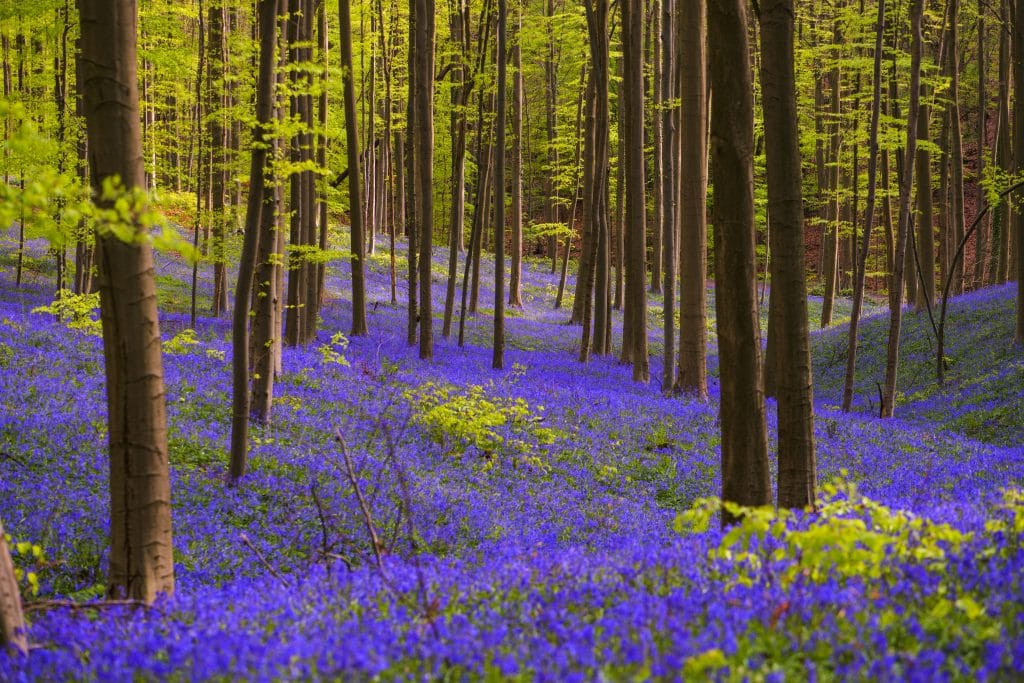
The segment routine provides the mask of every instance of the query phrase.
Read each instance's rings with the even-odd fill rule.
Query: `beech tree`
[[[769,363],[774,363],[775,394],[778,407],[778,502],[781,508],[806,508],[814,506],[816,465],[813,423],[813,400],[806,282],[804,272],[805,257],[801,167],[794,68],[794,0],[765,0],[761,6],[762,66],[761,71],[767,164],[768,210],[771,220],[771,304],[769,314]]]
[[[97,236],[97,257],[106,380],[110,458],[111,541],[107,595],[152,603],[158,595],[174,593],[174,575],[165,400],[153,256],[145,226],[136,212],[124,240],[113,227],[101,225]],[[136,55],[137,9],[135,1],[79,0],[81,34],[83,106],[89,143],[90,175],[98,207],[110,209],[118,198],[131,197],[130,202],[138,211],[144,185]]]
[[[756,281],[753,175],[753,93],[745,0],[710,0],[708,8],[708,34],[715,37],[708,44],[709,73],[714,92],[711,109],[711,165],[715,194],[711,219],[715,229],[714,249],[716,294],[716,327],[719,341],[722,484],[722,501],[747,506],[761,506],[772,504],[767,452],[767,438]],[[723,524],[730,524],[735,518],[723,509]]]
[[[896,237],[892,286],[893,290],[890,305],[890,322],[888,336],[885,379],[881,397],[881,417],[892,417],[895,409],[896,385],[899,355],[899,341],[902,318],[902,298],[908,237],[910,226],[910,202],[913,182],[911,174],[907,168],[903,173],[900,189],[899,223]],[[920,105],[921,30],[921,21],[923,9],[923,0],[912,0],[910,9],[911,31],[910,102],[907,117],[905,159],[915,159],[917,144],[917,128]]]
[[[679,210],[680,316],[678,390],[701,399],[707,399],[706,358],[707,326],[706,274],[707,270],[707,115],[706,6],[704,2],[691,2],[684,0],[679,5],[678,63],[680,72],[680,169],[687,169],[679,178]]]
[[[272,205],[266,205],[265,171],[268,149],[271,144],[270,124],[273,112],[273,92],[275,57],[276,23],[278,0],[261,0],[258,6],[259,56],[259,71],[257,84],[256,119],[253,129],[253,141],[249,176],[250,185],[245,222],[246,228],[235,293],[232,333],[232,374],[233,386],[231,446],[229,476],[233,483],[245,473],[246,468],[250,412],[249,391],[249,305],[252,294],[256,258],[259,250],[260,229],[263,212],[273,210]]]
[[[643,24],[644,16],[642,0],[622,0],[622,34],[623,38],[624,82],[622,93],[625,109],[625,214],[627,235],[626,256],[625,304],[628,316],[624,324],[623,360],[633,363],[633,381],[649,382],[646,275],[646,210],[644,156]]]

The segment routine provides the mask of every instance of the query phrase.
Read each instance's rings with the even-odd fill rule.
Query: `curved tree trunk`
[[[132,226],[139,240],[126,243],[108,231],[96,237],[106,378],[110,457],[111,545],[107,590],[109,596],[153,602],[158,595],[174,593],[174,575],[165,400],[153,257],[142,223]],[[104,183],[116,175],[126,191],[141,191],[145,186],[141,141],[136,58],[137,8],[134,0],[113,3],[100,0],[80,0],[80,11],[85,120],[89,142],[92,185],[99,204],[109,209],[113,201],[100,197]]]

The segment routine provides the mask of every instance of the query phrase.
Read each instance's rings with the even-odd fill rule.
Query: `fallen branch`
[[[271,564],[259,550],[250,540],[246,534],[242,533],[240,537],[242,541],[253,553],[268,571],[273,576],[285,587],[289,587],[288,583],[284,578]]]

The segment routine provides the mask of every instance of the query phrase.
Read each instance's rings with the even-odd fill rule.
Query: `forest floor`
[[[897,420],[877,420],[876,385],[881,379],[887,316],[873,308],[863,328],[855,413],[838,411],[847,336],[844,324],[813,334],[821,516],[758,513],[726,534],[718,530],[712,500],[720,488],[717,359],[710,357],[710,402],[661,395],[657,381],[639,386],[613,357],[578,364],[579,327],[566,326],[567,310],[552,310],[558,278],[536,261],[524,272],[523,309],[508,309],[506,371],[491,370],[492,271],[485,263],[479,313],[468,321],[466,347],[437,337],[433,362],[420,361],[405,340],[405,291],[391,306],[385,252],[369,258],[368,335],[349,340],[348,265],[332,262],[318,340],[307,348],[285,350],[271,427],[254,430],[250,473],[233,489],[225,485],[230,408],[230,332],[228,319],[200,318],[194,336],[186,333],[189,267],[174,258],[158,258],[167,390],[177,579],[177,594],[150,607],[55,608],[54,598],[88,601],[103,595],[108,526],[105,409],[100,339],[32,310],[52,300],[51,280],[39,256],[22,289],[13,287],[13,245],[0,239],[0,517],[13,538],[16,565],[24,570],[33,650],[26,659],[0,654],[0,680],[284,679],[557,680],[719,679],[724,680],[1009,680],[1023,675],[1024,655],[1024,351],[1012,345],[1014,293],[1006,286],[956,298],[948,314],[948,383],[934,384],[934,342],[926,314],[907,314]],[[385,554],[377,567],[335,432],[343,433]],[[651,297],[652,378],[660,377],[660,299]],[[434,255],[435,313],[440,317],[446,268],[439,248]],[[201,280],[200,306],[209,301],[209,280]],[[774,405],[769,400],[769,426],[774,446]],[[811,298],[812,322],[821,303]]]

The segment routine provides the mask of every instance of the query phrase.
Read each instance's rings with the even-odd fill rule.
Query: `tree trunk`
[[[622,0],[624,78],[625,134],[626,155],[625,160],[625,213],[629,236],[627,244],[626,273],[626,307],[629,314],[628,357],[633,366],[633,381],[646,383],[649,379],[648,337],[647,332],[646,253],[646,215],[644,153],[643,24],[644,15],[642,0]]]
[[[522,155],[523,141],[523,116],[524,92],[521,41],[522,43],[522,20],[523,12],[521,4],[516,11],[516,34],[512,50],[513,66],[512,145],[511,152],[512,165],[511,212],[511,256],[509,288],[509,305],[522,308],[522,285],[523,215],[523,159]]]
[[[262,212],[271,208],[264,206],[265,195],[267,149],[271,145],[276,35],[277,0],[259,0],[259,69],[256,94],[256,122],[254,126],[250,170],[250,191],[247,203],[244,239],[235,294],[232,335],[233,371],[232,431],[229,475],[232,482],[236,482],[245,472],[246,466],[250,411],[249,398],[249,309],[259,244]]]
[[[225,104],[226,48],[223,4],[218,0],[214,0],[208,10],[209,54],[207,58],[208,76],[208,134],[211,147],[212,180],[211,185],[212,256],[214,281],[211,314],[216,317],[228,310],[228,289],[225,247],[226,229],[225,196],[228,176],[227,157],[227,128],[224,124],[225,118]],[[214,111],[215,106],[221,109]]]
[[[917,224],[916,261],[912,251],[906,262],[908,282],[908,302],[914,301],[916,310],[922,310],[935,302],[935,246],[933,222],[933,206],[931,174],[931,156],[927,144],[929,140],[930,107],[925,103],[920,108],[917,124],[918,140],[926,144],[917,146],[915,167],[917,190]],[[921,100],[927,103],[927,86],[922,86]],[[909,284],[911,277],[915,280],[914,285]],[[919,281],[914,277],[915,272],[920,277]],[[945,164],[945,155],[941,156]]]
[[[715,91],[711,109],[711,163],[715,193],[713,211],[717,325],[721,376],[720,398],[722,501],[752,507],[772,504],[767,453],[767,433],[762,378],[760,334],[757,308],[753,179],[753,89],[751,79],[747,21],[744,0],[719,0],[708,4],[709,55],[709,75]],[[723,526],[735,521],[734,515],[723,509]]]
[[[507,76],[506,33],[507,11],[506,0],[498,0],[497,23],[496,137],[495,179],[494,186],[495,208],[495,280],[492,369],[502,369],[504,364],[505,254],[505,172],[506,84]]]
[[[767,0],[761,5],[762,81],[767,169],[768,211],[771,218],[770,236],[772,299],[771,316],[776,318],[776,325],[769,324],[775,369],[775,389],[778,407],[778,503],[781,508],[814,508],[816,467],[813,422],[813,400],[806,285],[804,271],[804,242],[800,146],[793,58],[794,11],[793,0]],[[880,80],[880,45],[876,62],[876,105],[872,129],[877,130],[877,103]],[[873,175],[875,151],[872,146],[870,166]]]
[[[680,168],[688,171],[681,174],[679,259],[680,263],[680,324],[678,390],[704,401],[708,395],[706,370],[707,316],[706,288],[707,254],[706,200],[707,196],[707,153],[706,141],[708,106],[707,102],[706,27],[706,8],[704,3],[682,0],[679,9],[678,59],[681,76],[680,143],[681,147]]]
[[[1012,45],[1013,55],[1013,92],[1015,104],[1013,118],[1013,153],[1015,174],[1024,173],[1024,2],[1018,0],[1014,4]],[[1015,338],[1015,344],[1024,344],[1024,210],[1016,210],[1013,217],[1014,246],[1013,250],[1017,288]]]
[[[661,15],[661,61],[659,114],[661,121],[661,175],[655,178],[655,183],[659,183],[661,188],[661,210],[662,264],[664,303],[663,329],[664,343],[662,378],[662,391],[667,394],[674,390],[676,378],[676,346],[675,341],[676,295],[676,237],[678,230],[676,219],[677,184],[676,163],[677,148],[676,127],[679,111],[675,104],[675,57],[676,45],[675,24],[676,12],[674,0],[662,0]]]
[[[824,289],[820,325],[823,328],[831,325],[836,292],[838,284],[839,222],[839,169],[841,149],[841,88],[840,81],[841,75],[838,62],[839,56],[835,55],[836,63],[830,72],[831,99],[829,127],[831,129],[829,187],[828,203],[830,208],[828,222],[824,229],[823,252],[823,271]],[[837,53],[842,41],[839,19],[834,22],[833,46]]]
[[[879,0],[876,24],[876,35],[873,78],[873,94],[868,145],[868,189],[864,231],[860,247],[860,252],[855,261],[855,271],[853,287],[854,292],[850,322],[848,330],[848,350],[842,402],[842,410],[849,411],[852,405],[855,377],[859,322],[862,309],[865,287],[866,263],[870,248],[870,242],[874,221],[877,180],[878,134],[881,109],[881,71],[883,44],[883,35],[885,27],[885,0]]]
[[[158,595],[174,593],[174,575],[165,400],[153,257],[145,226],[138,222],[132,227],[139,239],[127,243],[105,230],[96,238],[107,388],[108,436],[110,451],[111,543],[107,589],[108,596],[153,602]],[[100,196],[105,182],[117,175],[125,193],[140,192],[145,184],[141,144],[136,52],[137,8],[134,0],[111,3],[98,0],[80,0],[84,105],[93,190],[101,207],[111,209],[114,201]]]
[[[420,256],[419,263],[419,355],[421,359],[431,359],[433,355],[431,279],[433,218],[433,111],[434,31],[435,11],[434,0],[413,0],[416,6],[414,35],[415,75],[413,94],[415,117],[414,129],[416,204]]]
[[[881,401],[880,417],[892,417],[894,413],[899,352],[899,338],[902,319],[902,309],[901,294],[903,290],[904,267],[910,223],[910,202],[913,180],[910,169],[906,168],[901,179],[900,196],[900,210],[894,258],[893,288],[895,292],[890,310],[890,322],[888,338],[885,381]],[[910,12],[911,24],[911,56],[910,95],[905,152],[905,160],[915,159],[917,142],[917,125],[920,107],[920,73],[922,36],[921,31],[923,0],[912,0]]]
[[[363,335],[367,333],[365,310],[365,282],[366,240],[364,235],[363,216],[362,179],[355,90],[353,79],[350,0],[339,0],[339,44],[341,52],[341,59],[343,90],[343,102],[345,118],[349,190],[350,238],[353,308],[352,335]]]

